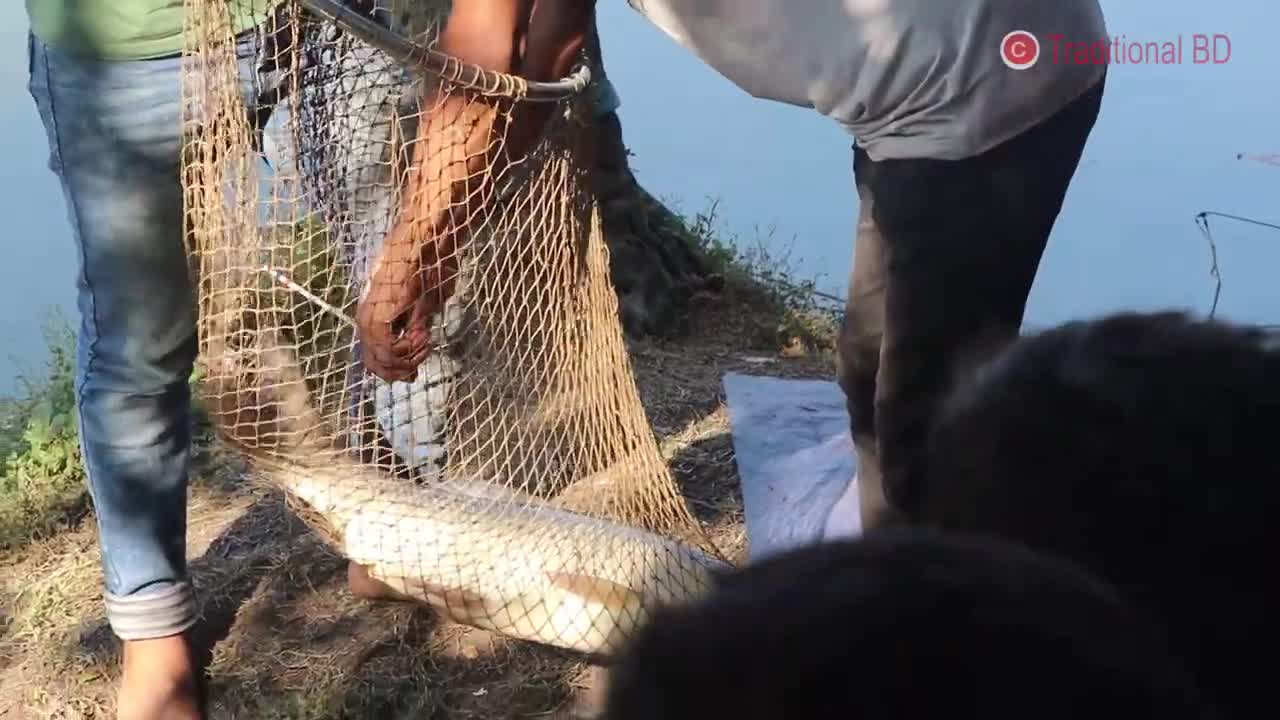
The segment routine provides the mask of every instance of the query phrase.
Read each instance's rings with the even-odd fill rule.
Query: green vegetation
[[[74,353],[74,333],[66,322],[56,317],[45,323],[45,334],[49,355],[44,376],[35,378],[19,378],[24,390],[19,398],[5,401],[0,428],[0,450],[3,454],[3,474],[0,478],[0,548],[9,548],[49,535],[63,525],[68,517],[85,507],[86,492],[80,454],[73,387]]]
[[[717,227],[716,202],[712,202],[708,210],[684,218],[682,230],[707,259],[711,271],[724,277],[724,300],[727,305],[749,309],[757,342],[778,346],[787,354],[826,354],[834,352],[844,309],[842,301],[817,290],[815,279],[801,280],[789,248],[778,250],[767,236],[748,244]]]

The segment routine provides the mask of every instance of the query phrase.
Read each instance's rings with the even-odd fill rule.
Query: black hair
[[[1197,675],[1205,692],[1218,701],[1274,716],[1278,707],[1271,688],[1280,594],[1271,588],[1280,494],[1280,356],[1274,335],[1258,328],[1205,320],[1174,312],[1147,313],[1127,312],[1071,323],[1019,339],[983,366],[945,405],[933,429],[926,458],[925,478],[911,521],[954,531],[979,532],[1072,560],[1117,588],[1139,612],[1151,618]]]
[[[611,720],[680,720],[847,717],[869,720],[948,718],[983,720],[1074,720],[1104,713],[1126,718],[1207,718],[1189,676],[1168,654],[1142,620],[1110,588],[1070,564],[991,540],[922,530],[887,529],[856,540],[801,547],[731,572],[704,601],[659,609],[615,661],[609,672],[605,717]]]

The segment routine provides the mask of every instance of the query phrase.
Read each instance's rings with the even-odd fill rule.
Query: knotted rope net
[[[407,2],[402,6],[286,0],[266,11],[243,0],[187,0],[184,176],[192,269],[198,282],[201,392],[216,431],[247,458],[252,474],[286,491],[306,519],[343,553],[396,590],[429,603],[454,620],[514,637],[592,653],[612,653],[656,603],[680,602],[706,590],[710,569],[724,562],[687,507],[662,457],[640,401],[623,340],[600,220],[585,182],[582,137],[591,99],[583,73],[543,86],[471,67],[430,51],[449,10],[442,0]],[[396,278],[389,249],[408,238],[426,244],[424,292],[432,294],[429,352],[412,380],[386,382],[362,366],[361,339],[352,319],[385,278]],[[467,144],[468,127],[497,127],[532,103],[551,103],[554,111],[530,152],[497,163],[505,133],[496,131],[482,147]],[[461,239],[445,237],[438,220],[441,208],[467,230]],[[256,12],[261,23],[237,35],[238,19]],[[431,184],[451,171],[456,182]]]

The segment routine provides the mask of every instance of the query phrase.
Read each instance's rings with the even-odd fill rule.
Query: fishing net
[[[266,12],[241,0],[187,0],[184,175],[192,269],[199,286],[200,393],[218,433],[247,457],[253,475],[285,490],[308,521],[372,576],[462,622],[520,638],[593,653],[612,653],[657,603],[679,602],[706,590],[709,568],[724,562],[682,499],[648,425],[624,346],[599,218],[585,181],[584,126],[591,121],[589,72],[543,86],[480,70],[429,50],[448,12],[444,0],[409,1],[403,6],[287,0]],[[394,275],[383,252],[408,236],[431,244],[436,257],[423,292],[434,292],[429,354],[412,380],[387,382],[365,370],[353,316],[381,278]],[[498,163],[504,130],[479,147],[465,143],[470,130],[509,117],[538,101],[554,108],[531,152]],[[431,203],[439,204],[467,229],[462,241],[443,239]],[[257,11],[255,30],[236,32]],[[454,172],[454,183],[431,183]]]

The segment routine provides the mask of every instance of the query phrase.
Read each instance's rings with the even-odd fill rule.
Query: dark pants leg
[[[979,156],[959,161],[919,159],[874,161],[855,147],[854,172],[861,204],[845,323],[840,342],[840,383],[846,394],[856,450],[864,529],[874,527],[911,512],[913,497],[923,475],[922,451],[932,417],[958,370],[1017,337],[1040,259],[1100,107],[1104,84],[1098,86],[1045,122]]]

